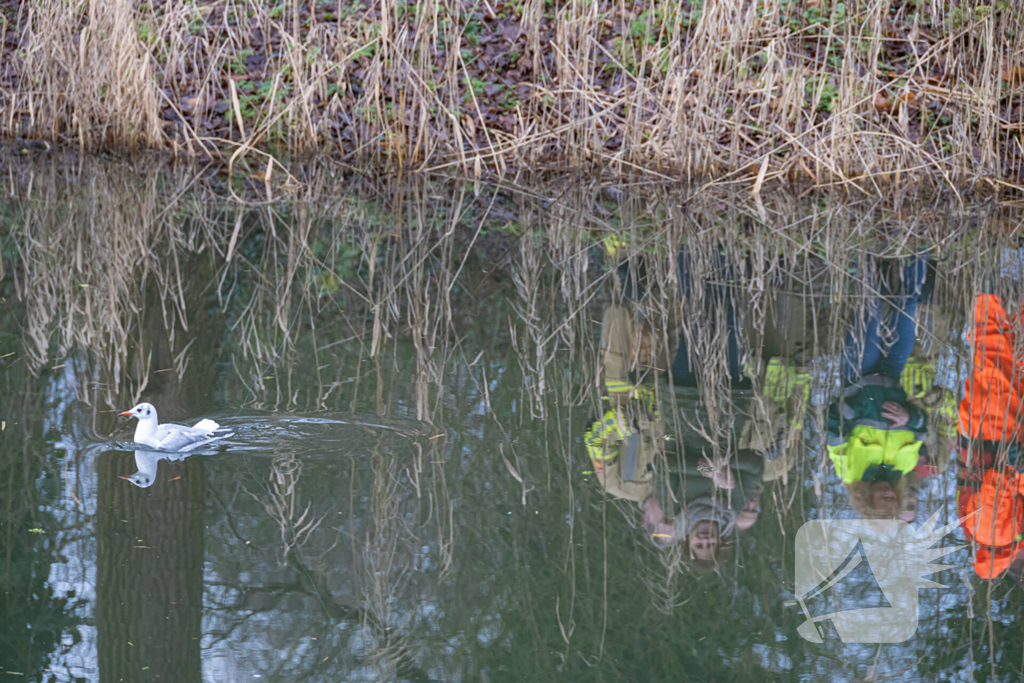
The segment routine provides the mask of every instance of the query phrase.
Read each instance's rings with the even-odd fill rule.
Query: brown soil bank
[[[991,2],[918,0],[659,0],[632,2],[620,0],[371,0],[364,2],[277,0],[71,0],[60,2],[0,1],[0,132],[9,138],[40,139],[96,150],[154,147],[185,155],[331,152],[355,163],[419,169],[456,165],[467,171],[546,166],[599,166],[614,172],[642,171],[672,178],[704,176],[766,181],[797,178],[816,184],[851,183],[869,190],[885,182],[929,176],[956,187],[984,177],[991,184],[1019,184],[1024,173],[1022,98],[1024,87],[1024,10],[1017,0]]]

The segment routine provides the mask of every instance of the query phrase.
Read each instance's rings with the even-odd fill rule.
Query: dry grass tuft
[[[710,178],[752,184],[756,194],[774,179],[871,191],[928,177],[957,188],[984,178],[1017,184],[1024,168],[1021,140],[1024,69],[1024,12],[1017,3],[940,3],[923,0],[698,0],[503,2],[369,0],[366,4],[258,2],[254,0],[168,0],[146,4],[81,0],[0,8],[0,133],[10,136],[72,142],[88,149],[161,148],[184,154],[230,154],[240,149],[296,153],[329,151],[355,162],[422,170],[454,166],[465,172],[568,165],[669,178]]]

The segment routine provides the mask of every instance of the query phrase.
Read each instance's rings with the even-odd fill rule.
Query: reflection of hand
[[[717,487],[730,490],[735,488],[735,482],[730,468],[726,467],[725,468],[716,472],[712,479],[712,480]]]
[[[666,522],[663,509],[658,501],[656,496],[652,494],[643,502],[642,507],[644,514],[643,525],[651,534],[652,540],[660,547],[664,548],[672,545],[675,539],[675,529],[671,521]]]
[[[644,528],[652,528],[656,525],[664,521],[664,512],[657,499],[653,494],[645,500],[643,507],[644,515],[643,522]]]
[[[735,488],[735,483],[731,469],[728,466],[728,460],[715,464],[712,460],[705,456],[698,468],[702,475],[711,478],[717,488],[727,489],[731,489]]]
[[[907,424],[909,420],[909,414],[905,407],[899,403],[892,401],[888,401],[882,404],[882,415],[891,422],[894,427],[899,427]]]

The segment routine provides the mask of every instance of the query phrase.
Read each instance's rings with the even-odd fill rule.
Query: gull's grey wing
[[[210,434],[205,431],[187,428],[169,429],[168,434],[161,440],[157,447],[161,450],[172,451],[178,451],[195,447],[212,439]]]

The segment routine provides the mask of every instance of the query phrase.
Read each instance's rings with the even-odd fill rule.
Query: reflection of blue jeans
[[[735,305],[736,275],[736,267],[728,263],[725,255],[718,255],[716,259],[716,272],[713,277],[719,282],[704,282],[705,315],[702,321],[692,321],[691,328],[696,334],[703,328],[714,326],[717,318],[716,311],[724,308],[726,321],[727,343],[727,366],[732,385],[744,385],[750,382],[740,367],[740,353]],[[697,375],[690,359],[688,343],[683,329],[679,333],[679,344],[671,369],[674,382],[679,385],[697,386]],[[678,257],[680,280],[684,295],[688,300],[691,296],[691,253],[684,247],[680,252]],[[702,363],[701,359],[693,359],[695,364],[706,364],[706,360]]]
[[[895,379],[899,378],[913,349],[916,337],[916,311],[927,274],[928,256],[926,252],[907,259],[902,271],[902,281],[898,292],[891,293],[887,278],[883,278],[880,293],[870,293],[865,312],[865,329],[863,349],[861,349],[854,331],[847,336],[842,362],[842,379],[847,382],[854,381],[863,375],[878,374]],[[886,319],[886,328],[893,331],[894,339],[891,345],[883,351],[880,326],[882,322],[882,311],[885,301],[890,305]],[[856,357],[861,351],[861,358]]]

